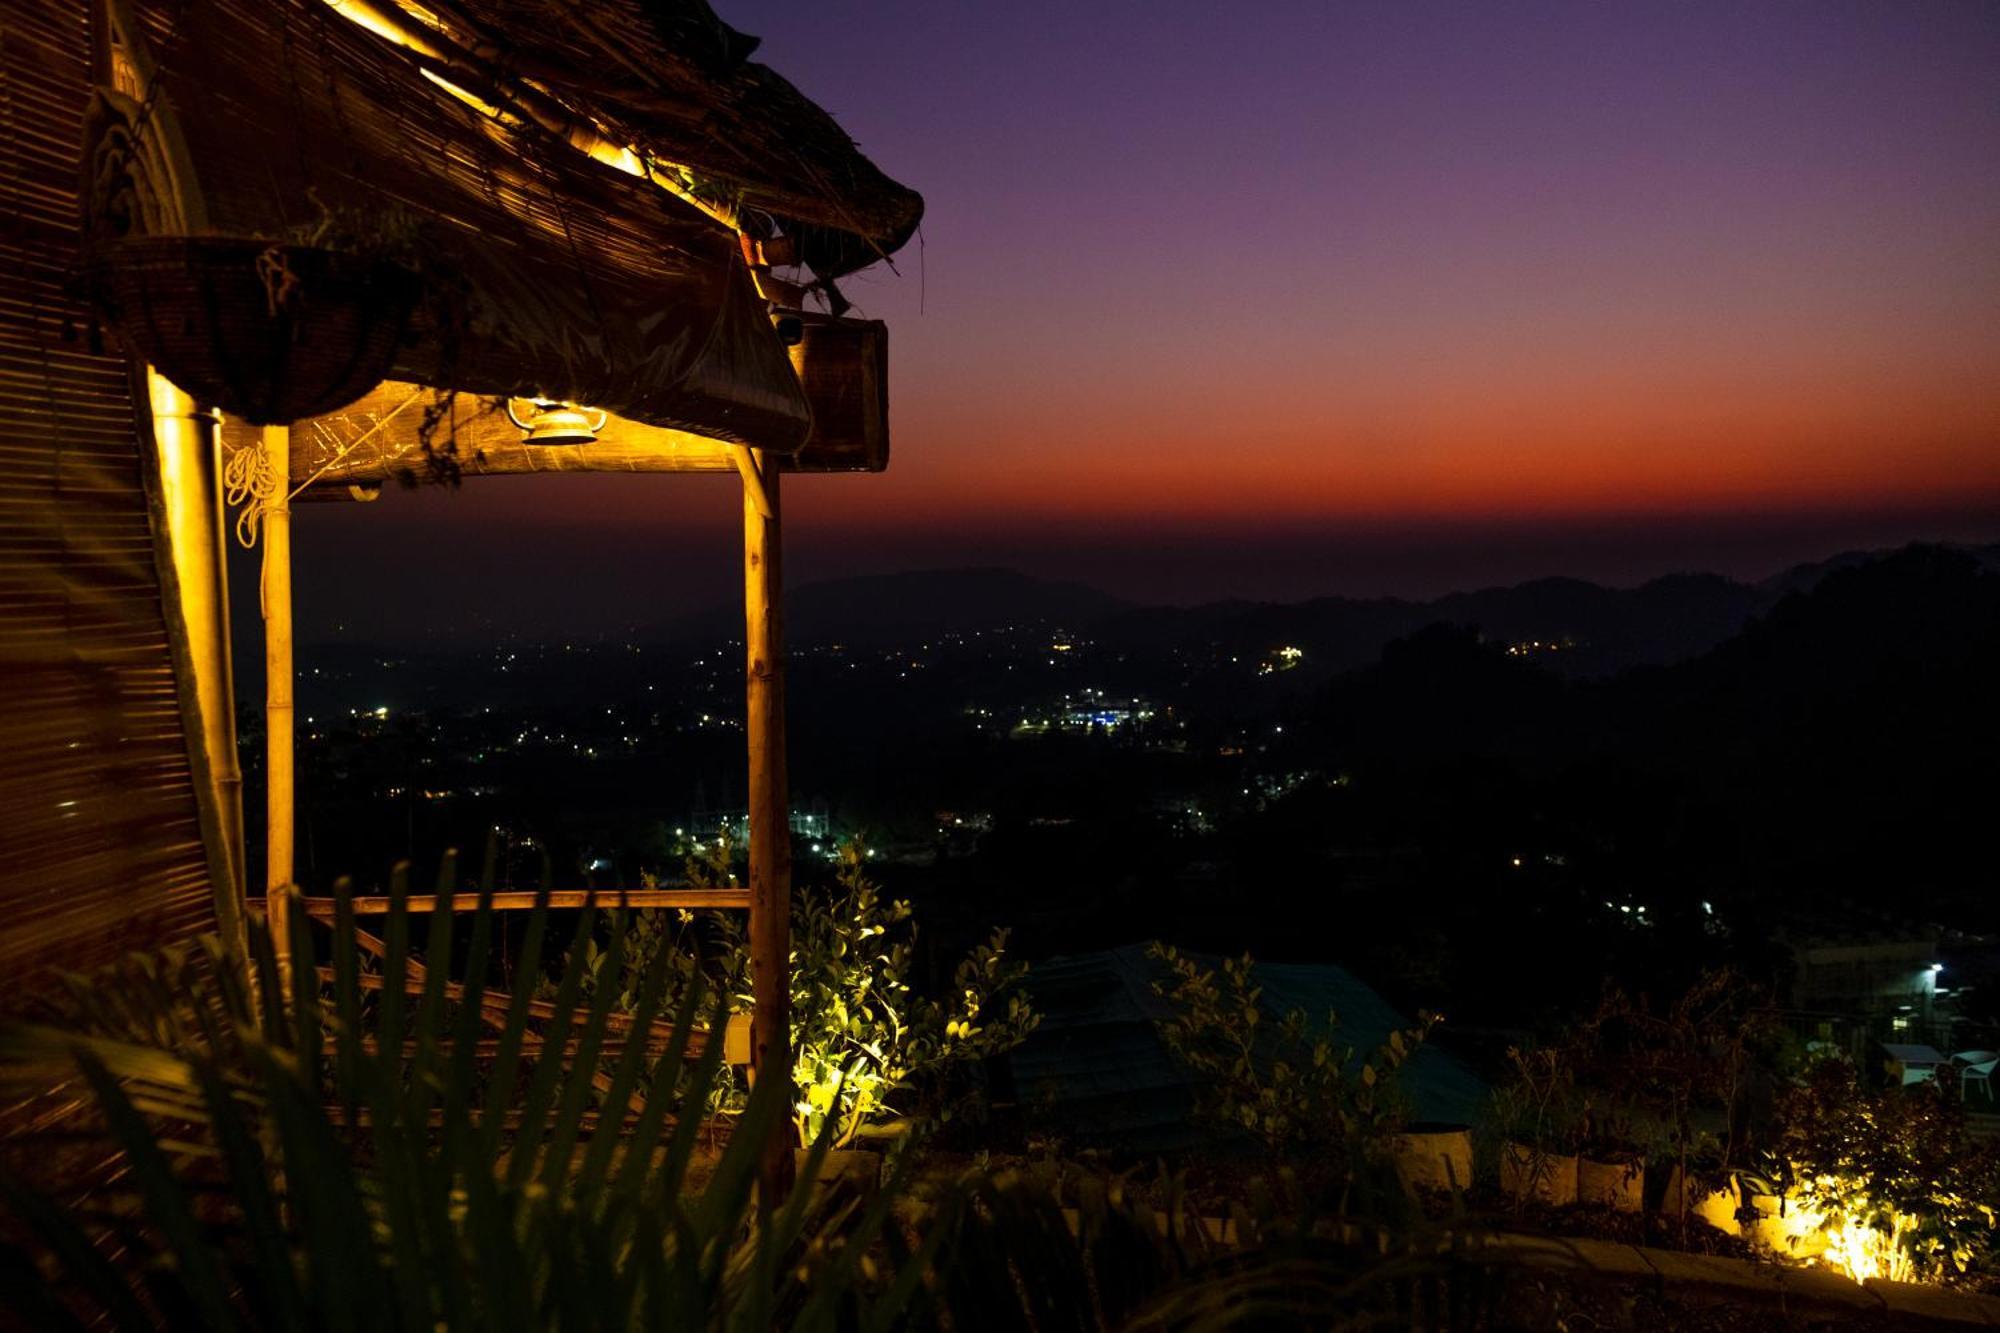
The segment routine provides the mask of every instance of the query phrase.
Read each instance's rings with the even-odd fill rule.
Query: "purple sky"
[[[1152,599],[1433,591],[1558,572],[1624,582],[1682,567],[1755,575],[1844,545],[2000,536],[2000,4],[1682,3],[846,4],[720,0],[724,18],[766,39],[760,55],[838,117],[878,163],[928,198],[924,243],[847,286],[864,313],[891,321],[895,456],[886,476],[802,479],[787,490],[794,580],[916,566],[1004,563]],[[409,620],[361,591],[387,568],[430,568],[452,623],[614,627],[734,595],[736,500],[725,479],[602,477],[475,480],[456,495],[392,495],[371,508],[321,506],[300,515],[302,622],[317,630]]]

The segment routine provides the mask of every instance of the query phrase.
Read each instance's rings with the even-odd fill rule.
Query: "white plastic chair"
[[[2000,1060],[2000,1053],[1982,1050],[1961,1052],[1952,1057],[1954,1063],[1960,1065],[1961,1095],[1966,1095],[1975,1084],[1985,1095],[1987,1101],[1990,1105],[1993,1100],[1991,1077]]]

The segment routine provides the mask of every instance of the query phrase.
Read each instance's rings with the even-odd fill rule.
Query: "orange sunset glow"
[[[804,90],[837,89],[841,123],[889,170],[926,182],[924,233],[905,253],[843,284],[859,312],[891,325],[892,460],[884,476],[802,478],[788,492],[795,582],[906,567],[990,563],[1108,582],[1137,599],[1430,591],[1558,572],[1623,581],[1697,567],[1748,577],[1843,546],[1927,538],[1983,541],[2000,529],[2000,172],[2000,105],[1990,96],[2000,34],[1982,6],[1862,9],[1702,6],[1687,14],[1571,8],[1537,17],[1359,7],[1181,14],[1171,39],[1137,41],[1119,14],[1056,12],[1019,25],[980,10],[894,5],[864,24],[752,3],[743,16]],[[703,554],[735,521],[726,481],[582,477],[408,496],[301,536],[333,561],[451,567],[500,523],[522,595],[568,611],[583,575],[625,570],[647,551],[684,569],[675,588],[626,585],[578,625],[670,601],[726,598],[728,573]],[[332,581],[301,601],[312,622],[364,624],[370,610]],[[1366,530],[1375,552],[1331,550]]]

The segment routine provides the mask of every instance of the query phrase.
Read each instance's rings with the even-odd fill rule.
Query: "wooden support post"
[[[275,488],[263,510],[262,604],[264,627],[266,690],[266,843],[265,906],[282,987],[289,989],[291,968],[288,891],[294,880],[295,818],[295,746],[289,426],[265,426],[261,443]]]
[[[203,819],[218,928],[223,937],[242,946],[245,885],[241,774],[237,751],[227,589],[218,413],[198,406],[191,397],[149,365],[143,373],[157,460],[156,524],[170,640],[180,661],[177,668],[194,780],[205,793]]]
[[[770,1079],[783,1080],[788,1090],[783,1100],[789,1108],[792,1061],[789,1034],[789,946],[791,859],[786,772],[779,479],[775,462],[759,451],[750,453],[761,488],[746,473],[743,499],[746,650],[746,724],[749,782],[749,936],[753,1000],[750,1066],[760,1086]],[[759,1174],[761,1207],[771,1208],[789,1191],[792,1181],[794,1136],[789,1113],[777,1123],[763,1149]]]

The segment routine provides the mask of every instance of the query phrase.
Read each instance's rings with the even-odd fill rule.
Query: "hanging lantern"
[[[524,444],[539,446],[560,446],[593,443],[608,419],[608,413],[581,408],[571,404],[539,399],[509,399],[505,408],[509,421],[524,433]],[[525,418],[516,410],[516,404],[526,402],[530,409]]]

